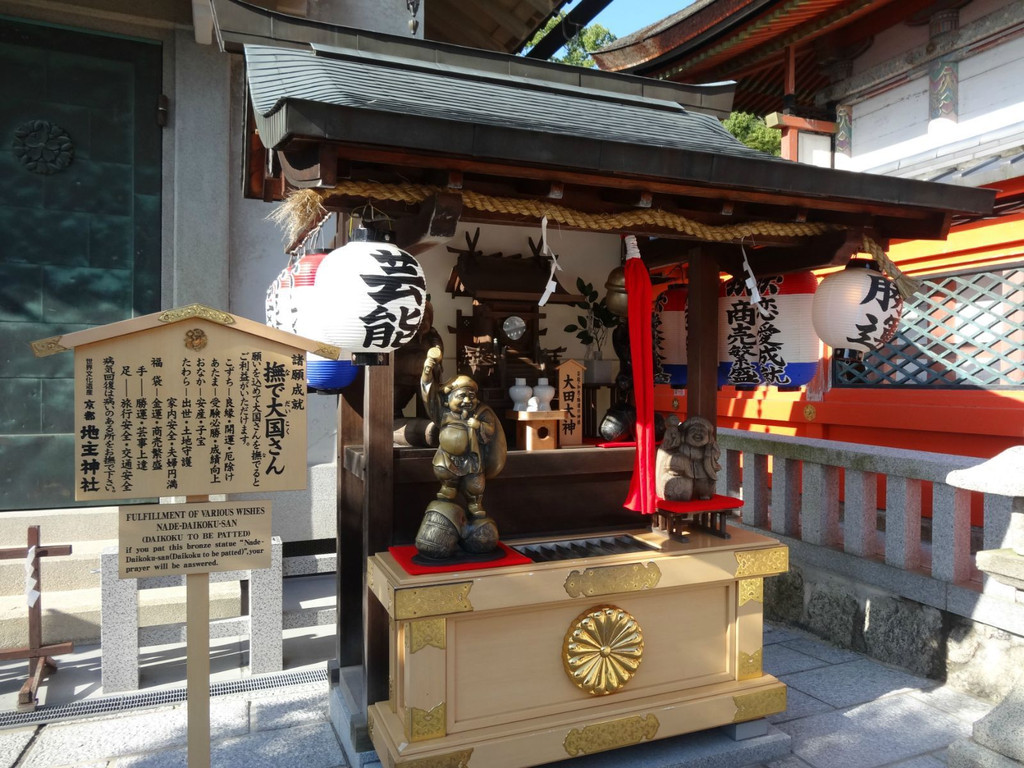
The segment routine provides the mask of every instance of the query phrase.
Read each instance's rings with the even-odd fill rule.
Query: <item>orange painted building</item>
[[[694,5],[610,45],[593,57],[601,68],[685,82],[737,81],[735,109],[764,116],[783,133],[783,156],[800,162],[998,190],[995,213],[982,221],[950,221],[948,240],[887,243],[888,256],[907,274],[922,282],[922,292],[907,302],[896,340],[866,357],[864,369],[833,362],[826,346],[814,381],[796,392],[761,386],[747,392],[724,386],[718,394],[718,423],[722,427],[987,458],[1024,441],[1024,173],[1024,92],[1006,85],[1024,78],[1024,8],[1008,0],[975,0],[966,4],[918,0],[895,4],[884,0],[784,0],[730,3],[714,0]],[[655,408],[686,413],[686,391],[656,386]]]

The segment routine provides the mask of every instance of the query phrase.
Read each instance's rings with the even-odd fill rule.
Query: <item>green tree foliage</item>
[[[577,31],[564,47],[565,56],[553,56],[550,60],[556,62],[576,66],[591,68],[596,66],[589,54],[617,40],[616,36],[603,26],[599,24],[590,24]],[[535,46],[549,31],[562,22],[565,16],[564,11],[549,20],[545,27],[536,33],[526,46],[527,50]]]
[[[749,147],[777,156],[781,155],[781,132],[768,127],[763,119],[750,113],[742,112],[734,112],[723,123],[724,127],[741,142]]]

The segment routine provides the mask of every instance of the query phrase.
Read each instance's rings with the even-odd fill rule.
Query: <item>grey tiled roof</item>
[[[313,50],[246,45],[245,52],[251,96],[255,110],[266,118],[273,115],[285,101],[305,101],[463,123],[473,123],[549,134],[746,157],[769,158],[765,153],[746,147],[725,130],[716,118],[692,111],[670,101],[608,91],[559,85],[553,82],[396,57],[381,56],[370,58],[364,53],[320,46]]]

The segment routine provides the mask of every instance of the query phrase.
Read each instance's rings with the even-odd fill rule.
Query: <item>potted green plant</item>
[[[583,297],[582,301],[569,305],[582,310],[583,314],[578,315],[576,322],[565,326],[564,331],[575,335],[586,348],[584,359],[587,370],[587,380],[601,381],[602,373],[598,372],[603,353],[603,346],[610,331],[620,323],[620,317],[609,310],[605,302],[591,283],[586,283],[578,277],[576,283],[577,290]],[[611,366],[613,375],[615,361],[607,361]],[[610,380],[612,374],[604,374]]]

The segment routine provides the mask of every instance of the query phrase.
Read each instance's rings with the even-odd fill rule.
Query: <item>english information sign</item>
[[[247,501],[129,506],[119,508],[119,570],[121,578],[134,578],[191,573],[268,568],[271,563],[271,505],[269,501]]]

